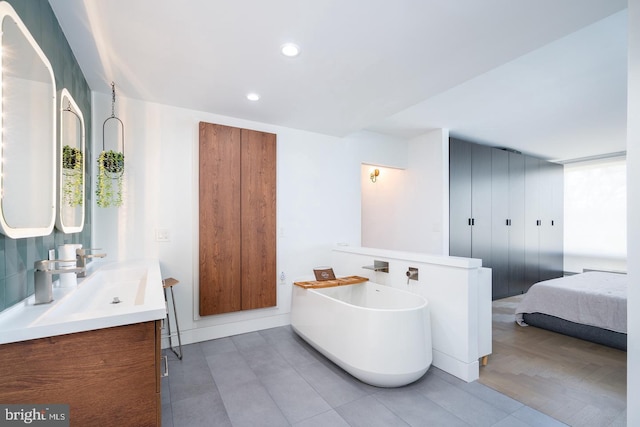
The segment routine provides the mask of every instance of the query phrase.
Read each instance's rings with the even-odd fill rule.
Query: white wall
[[[255,330],[289,323],[291,287],[292,279],[312,273],[312,267],[331,263],[331,247],[340,242],[360,246],[360,165],[364,160],[406,159],[406,144],[393,145],[394,141],[366,132],[338,138],[212,114],[118,97],[116,101],[116,114],[125,124],[125,190],[124,205],[119,208],[93,208],[93,245],[105,249],[110,260],[156,258],[160,260],[163,276],[173,276],[181,282],[175,289],[181,329],[186,343]],[[286,280],[278,283],[278,307],[197,318],[198,258],[198,121],[204,121],[277,133],[277,168],[278,274],[285,272]],[[111,115],[111,99],[109,95],[93,93],[94,147],[96,155],[102,148],[102,122]],[[170,242],[156,242],[155,229],[168,230]],[[93,160],[94,176],[97,168]]]
[[[367,247],[435,254],[448,254],[448,129],[439,129],[409,140],[407,146],[406,166],[402,169],[380,168],[381,174],[375,184],[370,181],[368,172],[372,165],[363,165],[361,175],[362,197],[362,245]]]
[[[630,286],[628,292],[628,312],[627,395],[627,426],[640,426],[640,408],[637,403],[640,402],[640,311],[634,308],[640,307],[640,265],[640,224],[637,220],[640,216],[640,119],[640,53],[640,0],[628,0],[628,7],[629,30],[628,39],[629,58],[628,73],[628,118],[627,159],[628,211],[628,259],[633,261],[628,263],[628,273]]]

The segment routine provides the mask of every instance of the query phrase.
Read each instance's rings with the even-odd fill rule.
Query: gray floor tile
[[[298,371],[303,378],[310,384],[331,407],[335,408],[344,404],[358,399],[367,395],[367,393],[353,383],[355,380],[351,381],[339,376],[328,367],[319,362],[308,365]]]
[[[201,343],[201,348],[203,353],[205,357],[212,355],[221,353],[237,351],[237,349],[235,345],[230,337],[225,337],[227,338],[223,338],[207,341]]]
[[[436,376],[453,385],[457,386],[461,386],[468,383],[467,382],[434,366],[431,366],[429,369],[428,374]]]
[[[200,347],[200,343],[194,343],[182,346],[183,352],[183,359],[188,358],[186,359],[191,359],[195,357],[199,357],[202,355],[202,351]],[[177,361],[179,360],[173,351],[167,348],[162,350],[163,355],[167,355],[169,361]]]
[[[271,396],[288,420],[292,424],[328,411],[332,408],[294,369],[283,373],[261,378],[261,381]]]
[[[247,333],[238,335],[230,337],[240,353],[246,350],[254,347],[267,345],[267,342],[263,336],[258,332]]]
[[[170,382],[169,377],[162,377],[161,380],[161,399],[162,405],[169,404],[171,403],[170,384]]]
[[[549,416],[527,406],[524,406],[512,414],[512,416],[524,422],[529,426],[536,427],[557,427],[566,426],[565,424]]]
[[[492,426],[493,427],[531,427],[530,425],[510,415]]]
[[[293,367],[283,358],[281,354],[268,345],[259,346],[244,350],[242,356],[258,378],[276,374],[288,371],[292,371]]]
[[[398,389],[388,389],[382,390],[375,394],[375,398],[410,425],[413,426],[436,426],[459,427],[466,427],[469,425],[440,406],[430,400],[425,396],[417,392],[412,388],[402,388]]]
[[[172,407],[171,403],[166,403],[168,404],[163,403],[161,407],[162,414],[161,412],[162,420],[161,419],[162,424],[162,427],[172,427],[174,426],[173,422],[173,418]]]
[[[608,426],[611,427],[625,427],[627,424],[627,411],[625,410]]]
[[[273,347],[291,366],[298,367],[302,367],[311,363],[318,362],[323,356],[309,346],[301,345],[299,341],[298,341],[290,336],[288,339],[281,339],[271,343]]]
[[[292,338],[293,332],[291,326],[285,326],[281,327],[278,327],[262,330],[258,332],[270,345],[274,345],[276,343],[281,340],[288,340]]]
[[[290,426],[287,420],[279,408],[273,400],[263,385],[257,380],[246,382],[227,389],[220,393],[229,417],[235,427],[276,426]]]
[[[460,386],[460,388],[488,403],[510,414],[523,407],[524,405],[520,402],[496,391],[476,381],[470,383],[466,383]]]
[[[215,379],[215,384],[221,392],[229,388],[240,384],[257,380],[257,377],[253,371],[244,359],[239,352],[227,352],[208,356],[206,360],[211,373]]]
[[[295,424],[293,425],[297,427],[349,427],[349,425],[335,410],[331,410],[315,416]]]
[[[219,427],[232,426],[224,406],[220,398],[210,393],[205,393],[185,399],[178,402],[172,403],[173,421],[173,426],[186,427],[209,427],[214,426]]]
[[[421,383],[420,391],[428,398],[447,410],[451,412],[472,426],[491,426],[505,418],[509,414],[489,404],[456,386],[435,375],[431,375],[427,380]]]
[[[217,394],[217,390],[208,366],[206,360],[202,354],[185,354],[182,361],[177,360],[169,361],[169,390],[171,401],[175,402],[204,393],[212,393]]]
[[[340,416],[346,420],[350,426],[357,427],[374,427],[378,426],[383,427],[389,427],[394,426],[405,427],[409,425],[376,399],[372,396],[365,396],[365,397],[338,407],[336,410]]]

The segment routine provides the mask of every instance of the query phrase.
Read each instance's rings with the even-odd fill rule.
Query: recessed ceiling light
[[[293,43],[287,43],[281,46],[281,50],[282,54],[288,57],[295,57],[299,55],[300,51],[300,50],[299,46]]]
[[[250,93],[246,96],[248,100],[253,101],[257,101],[261,98],[260,97],[257,93]]]

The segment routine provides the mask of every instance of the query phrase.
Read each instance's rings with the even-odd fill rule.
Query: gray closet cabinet
[[[533,283],[562,276],[563,263],[563,166],[534,158],[528,156],[525,166],[525,172],[526,181],[525,192],[527,199],[527,212],[525,232],[526,260],[526,268],[525,275],[527,283]]]
[[[493,281],[494,285],[493,298],[496,299],[522,293],[525,286],[525,202],[524,198],[525,182],[525,158],[521,154],[504,150],[492,149],[492,233],[491,237]]]
[[[491,257],[491,148],[458,140],[450,142],[450,253],[457,256],[478,258],[483,259],[483,263],[490,263]]]
[[[453,138],[450,138],[450,255],[483,259],[483,266],[492,268],[493,300],[526,292],[533,283],[562,275],[563,256],[562,252],[563,172],[562,166],[510,151],[475,144]]]

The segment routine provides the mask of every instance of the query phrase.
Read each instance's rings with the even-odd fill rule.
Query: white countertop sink
[[[157,260],[144,260],[142,261],[108,262],[92,262],[87,269],[87,277],[78,279],[78,286],[71,288],[59,288],[55,282],[53,291],[54,301],[48,304],[35,305],[33,295],[0,314],[0,344],[53,336],[162,319],[166,317],[166,312],[160,268]],[[115,298],[120,302],[114,303]]]

